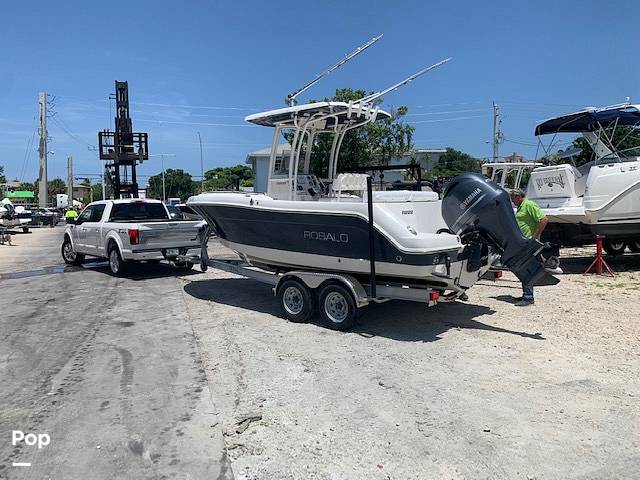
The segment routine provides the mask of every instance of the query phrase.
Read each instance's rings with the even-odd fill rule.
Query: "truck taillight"
[[[140,238],[139,231],[138,229],[130,229],[128,230],[129,238],[129,243],[132,245],[138,245],[139,243]]]

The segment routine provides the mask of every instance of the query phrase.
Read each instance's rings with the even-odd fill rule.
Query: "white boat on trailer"
[[[373,191],[370,177],[363,174],[339,173],[340,148],[348,131],[391,116],[378,107],[376,99],[447,61],[443,60],[380,92],[354,102],[320,102],[278,109],[247,116],[246,120],[254,124],[274,128],[267,193],[216,192],[199,194],[186,203],[204,218],[221,243],[240,255],[240,264],[211,260],[204,263],[272,283],[286,317],[296,321],[306,320],[313,312],[314,297],[319,304],[321,315],[332,328],[349,328],[354,322],[358,308],[369,302],[398,298],[434,302],[442,296],[449,300],[464,297],[465,291],[480,279],[498,254],[527,283],[535,284],[547,276],[537,256],[543,244],[522,238],[514,218],[505,220],[495,217],[496,212],[513,216],[508,197],[503,190],[478,176],[469,176],[449,185],[448,214],[443,218],[442,203],[434,192],[408,191]],[[332,147],[323,165],[327,174],[322,180],[311,172],[311,156],[315,142],[320,134],[332,134]],[[275,152],[284,131],[291,132],[291,149],[288,158],[278,159]],[[491,217],[491,222],[483,222],[477,215]]]

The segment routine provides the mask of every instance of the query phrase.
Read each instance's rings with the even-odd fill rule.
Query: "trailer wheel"
[[[108,255],[109,268],[112,274],[116,276],[121,276],[125,274],[126,268],[126,262],[122,258],[118,248],[115,244],[111,244]]]
[[[612,255],[618,255],[623,254],[626,246],[624,240],[612,240],[604,239],[603,243],[603,247],[606,253]]]
[[[640,253],[640,240],[631,240],[627,242],[627,245],[630,251],[634,253]]]
[[[62,244],[61,251],[62,256],[65,263],[72,265],[79,265],[84,259],[84,255],[75,252],[72,244],[69,237],[65,236]]]
[[[345,331],[351,329],[354,325],[357,319],[359,311],[351,292],[341,285],[337,284],[330,284],[322,289],[319,296],[319,308],[321,316],[327,326],[332,329],[336,330]]]
[[[298,323],[308,322],[313,312],[313,298],[308,288],[301,282],[297,280],[290,279],[284,281],[278,290],[278,300],[284,316],[290,321]]]
[[[174,261],[174,266],[178,269],[183,271],[187,271],[192,269],[194,265],[192,262],[186,261],[176,261],[175,263]]]
[[[29,233],[29,227],[22,227],[23,234],[24,233]]]

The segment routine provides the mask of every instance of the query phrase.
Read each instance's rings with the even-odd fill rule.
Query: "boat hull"
[[[369,226],[366,218],[356,214],[300,211],[294,212],[225,204],[193,204],[189,204],[212,225],[223,244],[243,256],[252,264],[276,270],[322,270],[361,274],[368,274],[370,270],[369,253]],[[377,229],[374,229],[374,247],[376,263],[376,273],[381,276],[432,283],[445,288],[460,289],[475,282],[480,274],[475,271],[465,275],[466,262],[457,260],[460,251],[458,247],[443,250],[415,252],[401,249]],[[467,282],[466,276],[474,277]]]

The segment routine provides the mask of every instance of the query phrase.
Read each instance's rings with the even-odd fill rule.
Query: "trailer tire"
[[[640,253],[640,240],[630,240],[626,243],[630,251],[634,253]]]
[[[603,243],[603,247],[606,253],[610,255],[620,255],[624,253],[626,245],[624,240],[614,240],[604,239]]]
[[[351,292],[346,288],[339,284],[332,283],[326,286],[321,291],[319,297],[319,306],[320,314],[327,327],[334,330],[345,331],[350,329],[354,326],[359,315],[359,309]]]
[[[73,250],[73,246],[68,236],[65,236],[61,248],[61,254],[63,259],[66,264],[78,266],[84,259],[84,255],[77,253]]]
[[[108,254],[108,263],[110,272],[115,276],[123,276],[126,271],[126,263],[123,259],[116,244],[112,242],[109,247]]]
[[[174,262],[174,266],[179,270],[183,271],[187,271],[192,269],[194,265],[192,262],[186,261],[176,261],[178,262]]]
[[[292,322],[299,323],[307,322],[311,317],[314,311],[313,298],[310,291],[302,282],[293,279],[283,280],[283,282],[278,289],[277,296],[280,307],[285,318]]]

